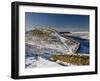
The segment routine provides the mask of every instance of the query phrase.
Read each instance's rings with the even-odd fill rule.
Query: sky
[[[64,14],[59,14],[45,13],[39,13],[29,12],[25,12],[25,27],[26,31],[33,30],[31,29],[45,27],[50,27],[56,29],[57,31],[64,32],[76,32],[85,31],[89,31],[89,15],[78,15]]]

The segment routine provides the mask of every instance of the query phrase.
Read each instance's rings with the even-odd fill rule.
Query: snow
[[[47,60],[47,59],[40,57],[38,57],[38,60],[35,60],[31,58],[33,57],[30,57],[26,58],[26,63],[27,67],[26,68],[41,67],[58,67],[58,66],[62,67],[63,66],[55,62]]]
[[[52,54],[58,53],[60,52],[62,54],[68,54],[68,53],[70,54],[76,52],[77,48],[78,50],[79,44],[79,43],[73,39],[66,38],[58,34],[57,32],[53,31],[46,29],[48,30],[43,30],[41,29],[42,32],[50,33],[51,32],[50,36],[51,37],[47,37],[48,40],[41,39],[40,37],[36,35],[35,37],[32,33],[33,32],[28,31],[30,32],[27,32],[25,39],[25,44],[26,42],[25,46],[26,45],[25,49],[26,53],[25,62],[25,66],[26,68],[41,67],[54,67],[63,66],[59,64],[59,63],[48,60],[48,58],[50,58]],[[67,42],[69,40],[72,42],[74,43],[71,45],[67,44]],[[51,38],[52,37],[56,37],[55,39]],[[78,34],[80,36],[79,34],[81,33],[76,33],[76,35]],[[84,34],[83,32],[82,35]],[[73,35],[72,33],[71,35]],[[36,55],[38,56],[35,56]]]
[[[89,39],[89,32],[70,32],[72,33],[66,35],[70,36],[74,36],[86,39]]]
[[[33,57],[30,57],[26,58],[25,62],[26,60],[25,64],[26,62],[25,67],[28,68],[36,67],[36,61]]]
[[[27,32],[25,39],[26,37],[26,41],[25,41],[27,44],[34,45],[40,48],[48,48],[58,50],[63,53],[65,54],[68,53],[72,53],[76,52],[76,51],[79,46],[79,44],[76,44],[78,43],[74,41],[76,40],[72,40],[71,38],[71,40],[68,38],[66,38],[60,35],[56,30],[49,28],[41,28],[39,29],[34,29],[34,32],[35,32],[35,31],[39,33],[40,32],[50,34],[48,38],[46,35],[47,39],[48,40],[43,40],[46,38],[44,37],[40,38],[40,35],[37,35],[37,33],[34,33],[34,34],[34,36],[32,31]],[[68,45],[66,41],[69,40],[73,42],[75,44],[71,45]],[[52,37],[57,37],[54,39],[50,37]]]
[[[40,48],[46,48],[55,49],[61,51],[63,53],[71,53],[76,52],[72,50],[76,50],[74,49],[78,50],[76,49],[80,46],[78,44],[72,45],[70,46],[65,43],[65,41],[69,40],[71,39],[67,39],[63,37],[58,34],[54,34],[57,38],[58,40],[59,38],[59,43],[55,42],[55,44],[53,43],[47,43],[47,41],[42,41],[44,40],[39,39],[39,41],[34,40],[40,38],[38,37],[34,37],[33,35],[32,40],[29,40],[25,42],[28,44],[38,46]],[[49,47],[48,48],[48,46],[49,46]]]

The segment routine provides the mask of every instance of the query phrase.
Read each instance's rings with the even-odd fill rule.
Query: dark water
[[[77,53],[82,53],[89,54],[89,47],[90,49],[89,44],[89,40],[87,39],[85,39],[73,36],[65,36],[71,38],[75,40],[80,43],[80,45],[77,51]]]

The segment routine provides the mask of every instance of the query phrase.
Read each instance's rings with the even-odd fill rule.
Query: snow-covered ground
[[[89,39],[89,32],[72,32],[66,35],[70,36],[74,36],[86,39]]]
[[[34,58],[32,57],[28,57],[30,58],[26,58],[26,63],[27,67],[26,68],[41,67],[56,67],[60,66],[63,67],[61,65],[55,62],[47,60],[47,59],[40,57],[38,57],[38,60],[34,60]]]
[[[48,48],[58,50],[60,52],[65,53],[63,54],[68,53],[75,53],[76,52],[78,47],[79,47],[79,43],[73,39],[65,38],[60,35],[59,32],[56,31],[56,30],[49,28],[41,28],[39,29],[35,29],[32,31],[30,31],[26,32],[25,43],[32,45],[38,46],[40,48]]]
[[[55,54],[69,54],[67,53],[71,54],[76,52],[79,47],[80,43],[71,38],[66,38],[60,35],[59,34],[59,33],[51,29],[35,29],[34,31],[30,31],[26,33],[25,42],[26,43],[25,50],[26,54],[25,59],[25,67],[27,68],[42,67],[54,67],[63,66],[59,64],[60,63],[54,62],[49,60],[52,55]],[[89,32],[73,32],[64,34],[66,37],[66,35],[69,36],[74,36],[86,39],[89,39]],[[47,37],[45,34],[44,36],[44,32],[46,35],[47,33]],[[41,35],[41,34],[43,34],[42,38]],[[49,37],[48,35],[49,34]]]

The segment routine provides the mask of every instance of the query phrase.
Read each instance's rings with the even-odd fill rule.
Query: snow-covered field
[[[74,36],[86,39],[89,39],[89,32],[72,32],[66,35],[70,36]]]
[[[34,60],[33,57],[30,57],[26,59],[26,63],[27,67],[25,68],[29,68],[38,67],[36,68],[41,67],[56,67],[61,66],[61,65],[55,62],[47,60],[47,59],[40,57],[38,57],[38,60]]]

